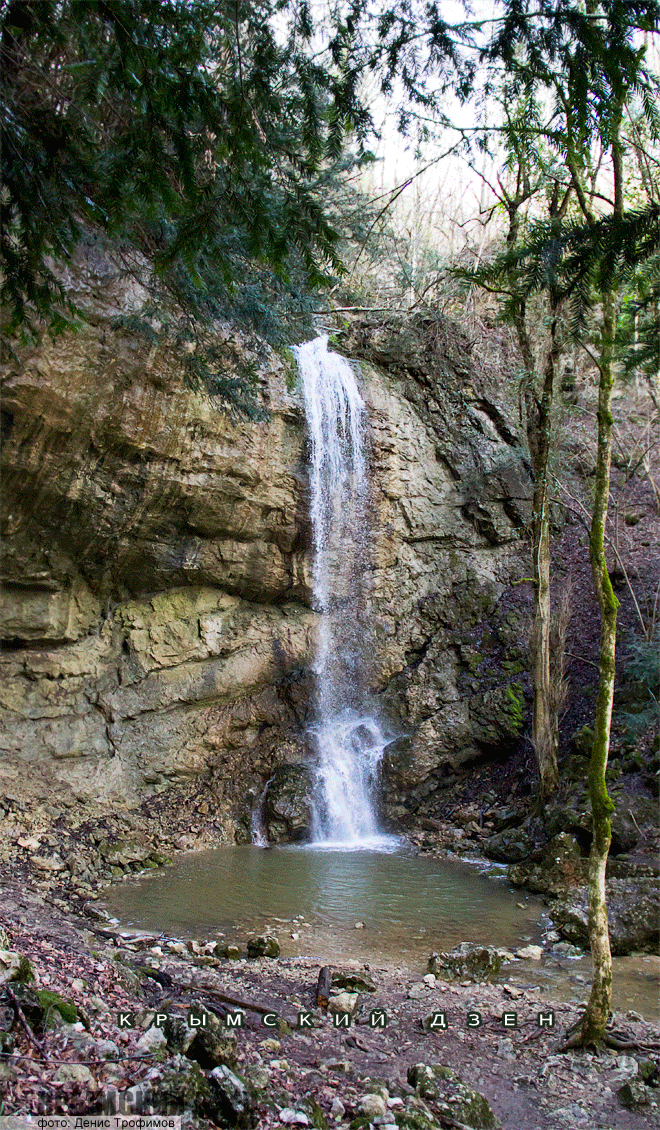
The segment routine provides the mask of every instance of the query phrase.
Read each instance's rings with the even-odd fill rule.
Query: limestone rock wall
[[[527,619],[514,585],[528,570],[524,529],[529,515],[530,485],[528,463],[511,424],[483,388],[469,358],[469,343],[449,323],[420,321],[403,327],[388,323],[357,327],[345,335],[342,346],[361,363],[371,414],[375,522],[373,613],[377,644],[373,680],[402,737],[392,747],[386,770],[390,811],[413,808],[462,763],[498,749],[505,751],[519,740],[528,710],[521,676],[525,666]]]
[[[292,360],[228,326],[218,332],[229,372],[251,371],[269,419],[255,423],[233,423],[209,401],[185,388],[179,367],[126,330],[113,330],[101,295],[108,280],[96,280],[96,317],[79,332],[36,347],[7,367],[2,386],[4,509],[0,726],[0,792],[52,804],[133,805],[148,793],[211,768],[226,779],[227,806],[240,810],[278,764],[298,759],[308,704],[316,618],[309,605],[309,542],[304,423]],[[363,612],[373,686],[400,740],[392,746],[388,774],[392,811],[434,786],[444,772],[487,745],[514,739],[521,720],[511,705],[511,679],[496,665],[485,693],[472,685],[482,658],[475,658],[474,631],[490,616],[521,567],[521,530],[528,493],[524,460],[502,413],[472,386],[463,344],[421,346],[403,361],[401,332],[393,327],[341,343],[346,353],[362,357],[362,378],[370,413],[374,529],[371,603]],[[501,660],[508,641],[498,636],[494,652]]]

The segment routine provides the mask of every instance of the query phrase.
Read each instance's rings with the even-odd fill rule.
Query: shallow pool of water
[[[373,851],[289,846],[268,850],[250,846],[221,848],[179,856],[171,867],[126,880],[107,891],[102,904],[123,926],[178,937],[193,937],[204,940],[221,937],[242,947],[251,933],[271,932],[279,938],[283,957],[306,956],[324,964],[353,960],[400,967],[423,974],[430,952],[450,949],[463,941],[513,948],[527,942],[539,943],[549,920],[547,907],[538,899],[510,886],[504,874],[495,864],[488,874],[473,864],[417,856],[391,837],[375,843]],[[591,956],[575,960],[546,955],[542,962],[520,960],[502,968],[501,980],[538,990],[540,1003],[544,997],[576,1003],[588,996],[591,978]],[[614,959],[613,1007],[622,1012],[633,1008],[649,1020],[658,1020],[660,959],[649,954]]]
[[[305,955],[333,960],[350,958],[416,965],[434,949],[449,950],[462,941],[508,947],[540,938],[543,903],[510,887],[505,878],[485,875],[471,865],[416,856],[392,840],[381,843],[381,850],[345,850],[288,846],[266,851],[252,846],[226,847],[180,856],[171,867],[115,886],[105,895],[105,906],[123,924],[147,930],[209,938],[222,934],[230,941],[245,942],[246,934],[271,929],[279,938],[284,956]]]

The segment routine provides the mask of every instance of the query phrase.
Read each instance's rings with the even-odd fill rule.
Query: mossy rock
[[[493,947],[481,947],[464,942],[451,951],[431,954],[428,963],[428,972],[433,973],[443,980],[460,980],[469,979],[477,981],[492,981],[499,973],[503,959],[501,954]]]
[[[514,682],[507,686],[506,691],[506,701],[504,709],[509,723],[509,727],[516,736],[521,732],[525,718],[526,706],[522,687],[520,683]]]
[[[516,863],[526,858],[534,848],[534,841],[523,827],[507,829],[495,834],[487,839],[484,844],[484,852],[488,857],[500,862]]]
[[[65,999],[55,992],[43,989],[36,989],[23,983],[16,985],[15,994],[30,1025],[38,1032],[42,1032],[49,1028],[55,1028],[64,1023],[73,1024],[80,1019],[77,1007],[72,1001]]]
[[[422,1099],[436,1103],[444,1116],[477,1130],[500,1130],[500,1125],[485,1097],[464,1084],[459,1076],[451,1069],[442,1065],[415,1064],[408,1068],[408,1081]]]
[[[211,1118],[217,1125],[240,1130],[254,1126],[256,1122],[254,1107],[254,1100],[245,1084],[244,1080],[225,1066],[221,1065],[213,1069],[209,1077],[211,1089],[210,1103],[206,1109],[207,1117]]]
[[[47,1017],[51,1010],[57,1011],[65,1023],[70,1024],[76,1023],[80,1019],[77,1007],[72,1001],[66,1000],[58,994],[49,990],[34,990],[37,997]],[[47,1027],[53,1026],[47,1020]]]
[[[224,944],[220,945],[216,945],[214,952],[218,957],[228,960],[239,960],[241,956],[241,952],[238,946],[231,944]]]
[[[438,1123],[434,1120],[428,1118],[421,1113],[409,1111],[395,1112],[395,1124],[399,1130],[438,1130]]]
[[[280,945],[276,938],[269,936],[258,936],[247,941],[247,954],[248,958],[257,958],[261,957],[276,958],[280,956]]]
[[[20,984],[29,984],[35,981],[35,976],[29,959],[24,955],[20,955],[18,966],[15,972],[10,978],[11,982],[16,982]]]
[[[322,1109],[316,1101],[310,1096],[309,1096],[296,1103],[296,1108],[307,1114],[311,1125],[316,1130],[328,1130],[329,1123]]]
[[[344,970],[334,970],[332,973],[331,982],[333,989],[338,988],[350,992],[365,992],[372,993],[377,991],[377,986],[368,974]]]
[[[192,1110],[196,1115],[206,1116],[213,1103],[211,1088],[204,1074],[197,1063],[193,1063],[179,1054],[173,1058],[157,1079],[152,1082],[152,1104],[159,1114],[181,1114],[186,1110]]]
[[[571,747],[574,753],[586,758],[590,760],[594,737],[594,731],[592,726],[585,725],[572,734],[570,739]]]

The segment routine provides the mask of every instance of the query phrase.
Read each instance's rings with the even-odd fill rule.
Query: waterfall
[[[310,512],[313,535],[312,591],[315,608],[321,613],[317,653],[314,665],[315,685],[314,720],[308,733],[317,761],[312,830],[315,842],[365,847],[380,836],[374,809],[381,758],[387,741],[369,701],[365,660],[370,641],[366,613],[366,580],[369,538],[365,408],[352,367],[343,357],[328,351],[326,335],[294,349],[301,377],[310,448]]]

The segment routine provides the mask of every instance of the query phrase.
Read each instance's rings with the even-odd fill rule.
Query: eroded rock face
[[[0,789],[57,804],[77,800],[89,805],[134,804],[144,795],[211,768],[224,777],[227,812],[238,812],[280,765],[300,760],[301,746],[288,740],[305,730],[316,617],[310,607],[305,428],[292,360],[227,326],[217,331],[229,372],[251,371],[268,420],[234,424],[211,403],[185,388],[179,366],[127,331],[111,329],[113,279],[96,264],[90,302],[97,315],[78,333],[42,343],[7,368],[3,392],[4,531]],[[520,530],[529,492],[524,460],[500,410],[472,385],[463,342],[445,340],[439,330],[429,346],[423,324],[411,344],[396,330],[364,330],[361,338],[344,342],[347,353],[362,358],[362,385],[369,410],[373,499],[372,592],[362,615],[372,685],[401,740],[392,746],[386,769],[390,813],[416,806],[450,768],[490,747],[516,742],[527,705],[515,672],[525,628],[517,613],[498,614],[498,603],[520,570]]]
[[[387,326],[362,327],[346,337],[345,348],[360,360],[370,410],[374,491],[374,619],[376,634],[374,677],[406,737],[392,745],[386,767],[390,807],[416,805],[453,769],[489,748],[513,746],[519,738],[527,708],[520,677],[525,665],[527,624],[515,608],[501,610],[498,603],[521,573],[524,549],[521,536],[529,501],[529,478],[523,454],[500,409],[473,385],[467,343],[454,329],[434,323],[433,332],[422,322],[403,331]]]

